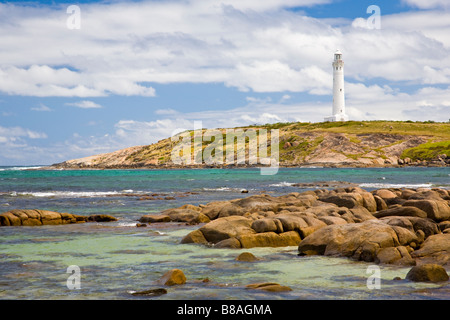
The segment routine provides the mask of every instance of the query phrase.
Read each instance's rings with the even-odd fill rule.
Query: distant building
[[[342,121],[348,121],[348,117],[345,112],[345,106],[344,83],[344,62],[342,59],[342,54],[338,49],[334,55],[334,60],[332,64],[333,68],[333,102],[332,115],[323,119],[327,122]]]

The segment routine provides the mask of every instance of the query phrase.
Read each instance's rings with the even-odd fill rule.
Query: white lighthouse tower
[[[331,122],[336,121],[348,121],[348,117],[345,113],[345,107],[344,84],[344,62],[342,59],[342,54],[338,49],[334,55],[334,60],[332,64],[333,68],[333,105],[332,114],[330,117],[326,117],[325,121]]]

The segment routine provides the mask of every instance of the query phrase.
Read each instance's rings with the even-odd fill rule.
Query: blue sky
[[[201,121],[205,128],[228,127],[289,121],[319,122],[331,112],[332,66],[333,52],[338,48],[344,53],[347,112],[351,120],[431,120],[444,122],[450,120],[450,3],[445,0],[350,1],[346,0],[214,0],[129,1],[107,1],[0,1],[0,155],[0,165],[20,165],[47,164],[118,150],[126,147],[153,143],[183,129],[193,129],[193,121]],[[76,21],[73,11],[67,12],[69,5],[77,5],[80,11]],[[380,16],[366,10],[374,4],[380,9]],[[68,22],[80,22],[80,28],[69,28]],[[373,28],[372,21],[379,21],[379,28]]]

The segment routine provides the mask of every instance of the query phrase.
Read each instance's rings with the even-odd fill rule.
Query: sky
[[[221,128],[281,122],[319,122],[332,114],[332,63],[334,51],[342,51],[345,64],[345,87],[346,109],[350,120],[402,120],[447,122],[450,118],[450,1],[446,0],[248,0],[50,1],[0,1],[0,165],[45,165],[118,150],[132,146],[151,144],[186,129],[194,129],[194,122],[200,121],[204,128]]]

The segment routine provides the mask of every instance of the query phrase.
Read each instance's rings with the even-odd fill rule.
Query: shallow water
[[[34,227],[0,227],[0,299],[149,299],[131,295],[131,292],[160,287],[156,282],[166,271],[175,268],[182,269],[188,279],[186,285],[168,288],[168,294],[151,299],[250,299],[450,299],[449,285],[414,283],[404,280],[392,280],[396,277],[403,279],[410,268],[380,266],[380,289],[368,289],[367,282],[372,273],[367,272],[370,263],[356,262],[344,258],[322,257],[298,257],[296,247],[239,249],[221,249],[192,244],[179,244],[183,236],[199,227],[175,223],[151,225],[145,228],[135,228],[136,221],[144,214],[190,203],[195,204],[247,196],[263,192],[275,195],[303,190],[292,187],[292,183],[330,180],[354,182],[359,184],[424,185],[450,187],[450,170],[445,168],[413,169],[280,169],[279,175],[262,177],[256,169],[220,170],[216,169],[198,170],[126,170],[34,171],[6,170],[0,171],[0,205],[4,212],[16,208],[28,209],[35,208],[82,214],[107,213],[119,218],[118,222]],[[270,293],[247,289],[246,285],[258,282],[276,282],[290,287],[292,292]],[[66,284],[70,274],[66,269],[73,264],[79,266],[81,273],[80,281],[81,289],[70,290]],[[138,194],[164,194],[174,196],[175,200],[139,200]],[[243,251],[250,251],[262,260],[255,262],[239,262],[234,259]],[[239,193],[242,188],[249,190],[248,194]]]

